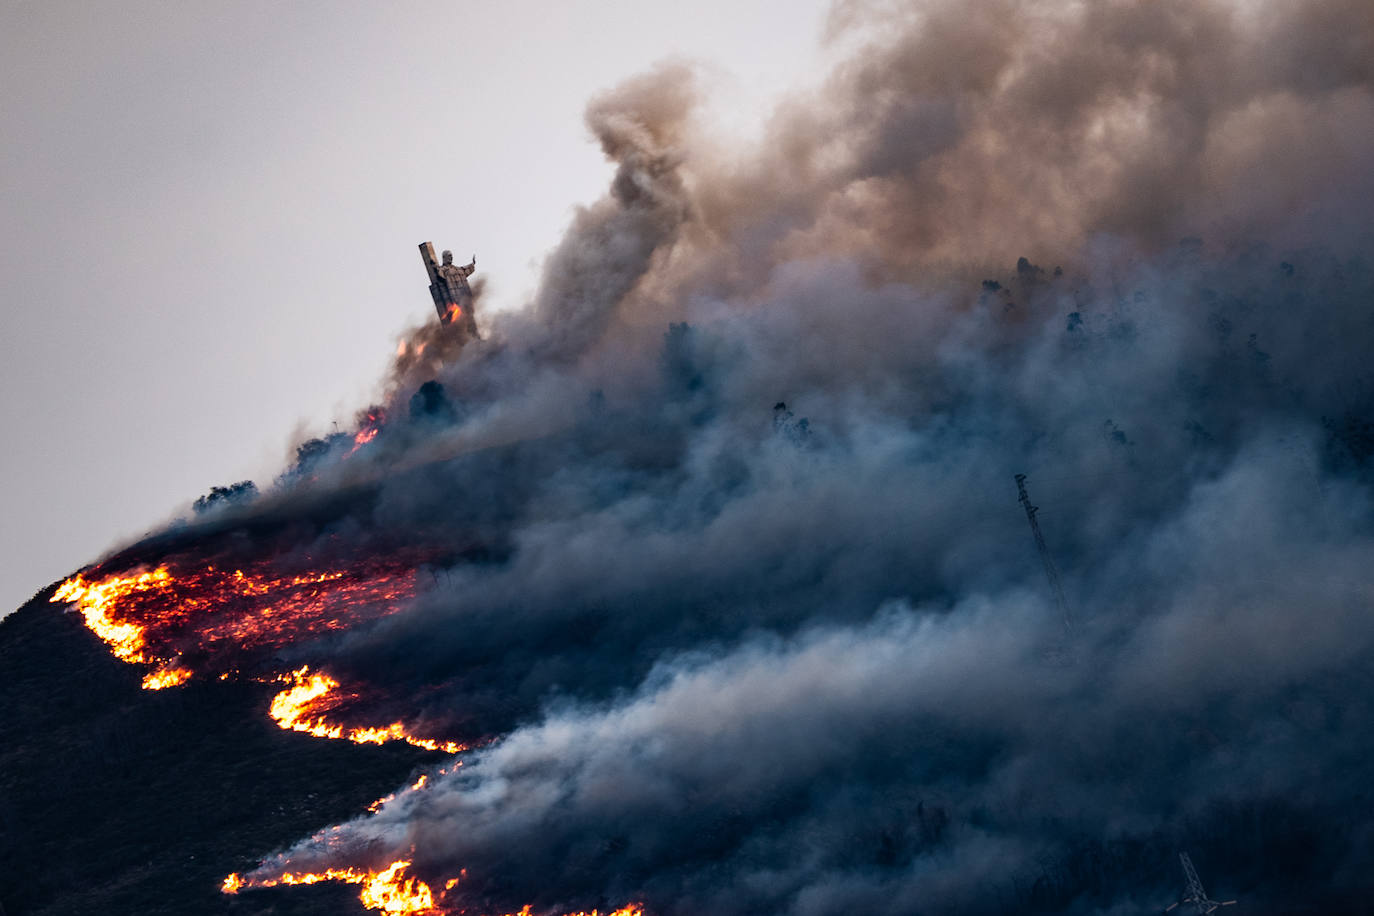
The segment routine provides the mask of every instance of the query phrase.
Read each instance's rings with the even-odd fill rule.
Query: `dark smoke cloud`
[[[263,864],[260,876],[326,864],[379,865],[413,853],[416,871],[438,882],[465,869],[464,904],[503,912],[647,903],[654,913],[1145,913],[1168,902],[1179,884],[1175,851],[1190,849],[1216,896],[1243,895],[1248,912],[1297,912],[1300,902],[1350,911],[1374,891],[1374,831],[1363,774],[1374,751],[1372,553],[1374,271],[1369,266],[1374,128],[1374,13],[1362,2],[993,3],[840,4],[832,31],[855,50],[816,97],[784,104],[754,154],[721,151],[696,126],[690,71],[673,66],[632,81],[592,103],[587,122],[618,169],[607,197],[578,214],[527,311],[493,319],[486,340],[455,351],[429,331],[396,366],[382,434],[357,455],[293,480],[261,502],[288,517],[311,499],[331,506],[318,526],[347,541],[441,543],[450,552],[413,608],[328,645],[293,649],[346,681],[404,701],[427,733],[491,742],[453,773]],[[1024,471],[1076,622],[1067,646],[1011,479]]]
[[[567,432],[507,451],[503,468],[479,479],[527,493],[502,563],[457,566],[420,607],[357,638],[331,663],[353,676],[404,685],[430,720],[472,735],[506,735],[455,775],[345,828],[346,843],[291,851],[292,867],[406,855],[438,878],[469,869],[468,894],[495,907],[604,905],[642,895],[662,912],[832,912],[857,906],[881,912],[1144,911],[1168,899],[1179,845],[1276,913],[1313,879],[1338,903],[1367,892],[1368,824],[1347,807],[1361,798],[1371,652],[1369,443],[1343,424],[1371,407],[1358,375],[1374,277],[1355,263],[1257,258],[1199,262],[1187,248],[1114,278],[1123,295],[1099,294],[1086,280],[1042,280],[1011,310],[1000,290],[969,307],[889,286],[865,291],[852,268],[802,266],[774,300],[705,330],[671,330],[661,340],[658,382],[639,401],[589,412]],[[1026,469],[1079,622],[1074,665],[1061,669],[1044,658],[1058,639],[1054,612],[1009,477]],[[845,369],[821,359],[852,348],[868,361]],[[897,309],[937,316],[907,325],[882,321]],[[791,408],[775,412],[772,392],[787,393]]]
[[[1084,240],[1104,231],[1154,248],[1190,234],[1229,239],[1262,237],[1290,244],[1332,240],[1331,219],[1367,232],[1348,207],[1349,195],[1372,192],[1365,163],[1374,144],[1374,108],[1369,97],[1371,15],[1366,4],[1317,2],[1278,5],[1180,2],[1029,3],[992,1],[976,3],[843,4],[837,31],[861,47],[818,97],[783,108],[773,122],[766,151],[750,164],[730,160],[707,171],[698,198],[701,231],[692,240],[715,255],[706,263],[687,257],[684,269],[761,282],[779,261],[826,252],[843,254],[908,280],[936,261],[1009,263],[1021,255],[1058,262],[1076,256]]]

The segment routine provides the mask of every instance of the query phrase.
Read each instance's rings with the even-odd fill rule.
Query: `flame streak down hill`
[[[144,689],[155,690],[182,685],[198,673],[216,673],[227,678],[270,651],[398,612],[416,593],[414,566],[400,561],[369,559],[349,568],[287,574],[277,571],[269,560],[260,560],[243,568],[169,560],[154,568],[102,575],[95,569],[66,580],[50,600],[73,603],[90,629],[124,662],[156,666],[143,680]],[[455,742],[412,735],[400,720],[384,726],[351,726],[325,719],[326,712],[338,716],[345,706],[366,705],[366,696],[340,692],[337,679],[303,668],[277,677],[292,684],[273,699],[270,716],[282,727],[322,737],[378,744],[398,739],[429,750],[457,753],[464,747]]]
[[[270,716],[284,729],[302,731],[318,737],[336,739],[343,738],[356,743],[383,743],[390,740],[402,740],[424,749],[456,754],[466,748],[460,743],[411,735],[401,721],[394,722],[384,727],[347,727],[327,720],[323,714],[338,707],[341,700],[357,697],[343,697],[338,692],[339,682],[325,673],[310,673],[308,667],[302,667],[284,678],[293,685],[279,694],[271,701]]]

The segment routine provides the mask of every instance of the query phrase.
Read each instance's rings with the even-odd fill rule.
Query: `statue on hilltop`
[[[442,253],[442,264],[436,261],[433,244],[427,241],[419,246],[431,281],[430,290],[441,324],[461,330],[468,339],[480,339],[475,320],[473,295],[467,278],[475,272],[475,254],[468,265],[454,265],[452,252],[447,250]]]

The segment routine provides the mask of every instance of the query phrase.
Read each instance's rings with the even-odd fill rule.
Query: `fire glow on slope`
[[[351,456],[364,446],[375,440],[380,432],[385,421],[385,414],[381,407],[373,407],[364,412],[360,418],[360,426],[353,438],[354,444],[345,457]]]
[[[466,908],[454,908],[443,904],[443,897],[461,884],[461,878],[449,879],[437,897],[427,882],[406,874],[412,861],[404,859],[392,863],[380,872],[354,868],[333,868],[317,873],[284,873],[274,878],[249,880],[235,873],[226,877],[221,886],[222,893],[235,894],[246,888],[308,885],[329,881],[361,885],[359,900],[368,908],[393,916],[442,916],[467,912]],[[643,906],[639,903],[631,903],[604,916],[643,916]],[[520,911],[502,916],[543,916],[527,904]],[[560,916],[603,916],[599,909],[562,914]]]
[[[324,713],[338,705],[340,699],[339,684],[335,679],[321,672],[311,673],[307,667],[303,667],[284,677],[292,686],[276,695],[271,703],[270,716],[284,729],[306,732],[317,737],[336,739],[343,738],[356,743],[383,743],[390,740],[401,740],[425,749],[455,753],[465,750],[465,746],[455,742],[415,736],[409,733],[402,722],[396,721],[384,727],[347,727],[328,720]]]
[[[407,873],[412,861],[407,858],[396,860],[380,871],[354,867],[331,868],[316,872],[300,871],[284,871],[273,876],[258,877],[229,874],[221,883],[221,893],[237,894],[240,890],[314,884],[329,881],[361,885],[359,899],[366,907],[388,914],[408,914],[412,916],[440,916],[448,911],[436,905],[436,896],[428,883]],[[333,680],[319,675],[311,676],[303,668],[291,675],[304,690],[302,696]],[[428,783],[428,774],[423,774],[409,788],[374,801],[368,808],[374,812],[400,794],[422,791]],[[440,893],[440,898],[458,885],[460,877],[448,880]],[[335,834],[341,829],[337,826],[316,835],[316,839],[327,842],[330,834]],[[449,772],[447,766],[437,772],[441,774]],[[274,700],[273,714],[276,718],[277,704]],[[461,762],[456,761],[449,766],[460,766]]]
[[[116,657],[129,663],[152,662],[152,658],[146,653],[145,625],[116,619],[115,610],[122,600],[132,595],[162,590],[167,587],[171,578],[165,565],[153,571],[123,576],[112,576],[90,583],[80,574],[65,581],[58,589],[50,601],[75,603],[82,614],[88,628],[108,644]]]
[[[210,665],[233,661],[242,653],[280,648],[326,632],[344,630],[362,622],[396,612],[415,592],[415,571],[409,564],[379,560],[363,561],[353,568],[280,574],[269,559],[234,567],[168,560],[154,569],[101,575],[98,570],[73,576],[60,586],[51,601],[74,603],[88,625],[122,661],[168,666],[182,656],[198,656]]]
[[[467,878],[466,871],[446,880],[437,892],[424,880],[408,873],[412,863],[412,858],[401,858],[378,870],[350,866],[329,868],[319,871],[302,871],[288,870],[263,875],[231,873],[221,882],[221,893],[236,894],[243,890],[314,884],[330,881],[360,885],[359,900],[368,908],[393,916],[471,916],[477,912],[460,900],[448,900]],[[643,903],[634,902],[604,914],[597,910],[560,913],[553,911],[536,911],[528,903],[519,910],[501,916],[643,916]],[[367,809],[373,813],[400,796],[424,791],[431,785],[430,773],[425,773],[409,786],[373,802]],[[314,840],[329,846],[343,828],[337,825],[315,835]],[[463,765],[462,761],[454,761],[432,773],[442,776]],[[267,872],[270,866],[262,866],[257,872]]]
[[[268,559],[231,567],[168,559],[155,568],[102,574],[99,569],[78,574],[61,584],[51,601],[73,603],[87,625],[124,662],[155,666],[142,683],[150,691],[182,685],[198,674],[233,675],[243,664],[261,661],[260,655],[324,633],[340,631],[399,611],[416,592],[415,565],[400,560],[369,558],[344,567],[284,574]],[[276,677],[292,685],[273,698],[270,715],[283,728],[306,732],[315,736],[378,744],[398,739],[426,749],[454,753],[463,749],[459,743],[412,735],[399,720],[383,726],[341,724],[337,717],[345,704],[366,699],[340,690],[338,681],[326,674],[303,669]]]
[[[328,881],[334,881],[361,885],[360,899],[366,907],[388,914],[411,914],[415,916],[424,916],[441,912],[436,910],[433,892],[425,882],[404,873],[411,863],[407,860],[398,860],[382,870],[374,872],[350,868],[332,869],[319,873],[285,873],[276,878],[247,883],[235,873],[226,877],[220,889],[225,893],[234,894],[245,886],[260,887],[307,885]]]

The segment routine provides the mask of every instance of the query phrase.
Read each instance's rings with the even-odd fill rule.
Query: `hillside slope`
[[[205,914],[362,914],[355,887],[331,885],[223,896],[218,888],[226,873],[251,867],[264,854],[332,822],[351,817],[401,784],[417,765],[439,757],[406,745],[377,747],[322,740],[276,728],[265,712],[273,688],[257,684],[191,683],[184,688],[150,693],[139,688],[143,671],[115,660],[77,618],[48,603],[51,587],[0,623],[0,913],[10,916]]]

